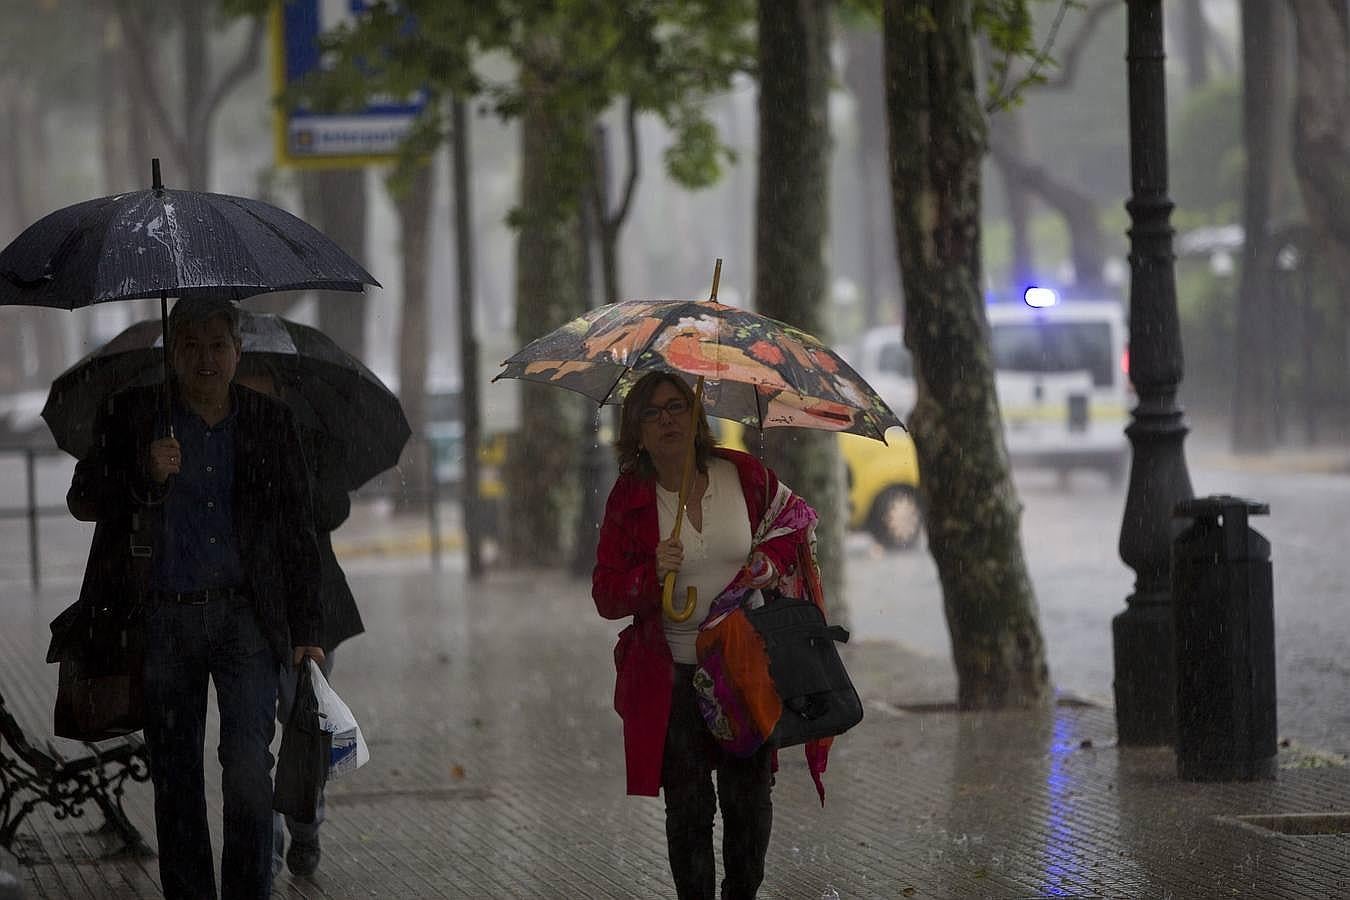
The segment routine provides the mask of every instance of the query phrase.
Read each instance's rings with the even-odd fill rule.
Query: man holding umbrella
[[[320,574],[307,472],[290,411],[280,402],[231,384],[241,353],[238,309],[228,300],[195,299],[177,302],[169,318],[169,349],[173,376],[166,386],[133,388],[113,396],[98,415],[92,452],[78,463],[66,502],[75,518],[97,523],[80,601],[99,608],[137,601],[144,611],[146,739],[151,761],[162,887],[167,898],[216,897],[205,800],[203,758],[207,681],[215,682],[219,711],[224,817],[221,890],[225,897],[267,898],[272,881],[271,755],[279,660],[295,666],[306,656],[322,661],[322,616],[317,593]]]

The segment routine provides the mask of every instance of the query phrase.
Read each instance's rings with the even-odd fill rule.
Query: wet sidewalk
[[[1350,770],[1303,751],[1284,749],[1277,781],[1209,786],[1177,782],[1171,751],[1117,748],[1112,710],[1069,700],[1041,713],[957,714],[942,706],[954,690],[947,667],[889,644],[861,642],[845,651],[868,710],[862,725],[837,741],[826,778],[827,805],[819,807],[799,749],[784,751],[775,791],[775,822],[763,898],[1329,897],[1350,895],[1350,834],[1280,834],[1241,817],[1322,814],[1299,822],[1307,830],[1345,828],[1332,814],[1350,812]],[[660,799],[625,797],[619,720],[611,708],[613,641],[621,624],[597,619],[585,583],[554,573],[498,574],[471,586],[453,554],[441,572],[390,563],[353,566],[351,578],[368,630],[338,650],[333,683],[361,721],[373,755],[367,767],[331,785],[321,867],[313,879],[277,878],[277,897],[671,898]],[[101,822],[96,809],[80,820],[58,821],[42,806],[19,832],[26,897],[159,897],[155,859],[102,858],[112,845],[90,830]],[[33,597],[8,584],[0,614],[0,683],[11,708],[33,735],[47,735],[56,670],[41,663],[48,619],[68,600],[66,588]],[[133,783],[126,794],[131,820],[154,842],[149,785]],[[214,829],[219,829],[218,768],[207,750]],[[79,753],[80,745],[57,740],[61,752]]]

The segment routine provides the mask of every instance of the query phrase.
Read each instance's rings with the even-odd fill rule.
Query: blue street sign
[[[388,160],[397,154],[400,144],[427,101],[423,91],[411,96],[376,98],[362,110],[337,114],[320,113],[301,108],[278,111],[276,118],[277,155],[279,164],[323,168],[351,167]],[[354,24],[370,5],[362,0],[281,0],[274,8],[272,19],[273,81],[277,94],[324,66],[318,37],[344,24]]]

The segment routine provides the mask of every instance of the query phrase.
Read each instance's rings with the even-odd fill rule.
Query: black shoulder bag
[[[787,747],[841,734],[859,723],[863,716],[862,704],[839,655],[835,642],[847,642],[849,635],[843,627],[827,625],[824,615],[814,602],[779,596],[756,608],[743,611],[763,640],[770,663],[770,674],[782,704],[782,713],[770,740],[777,747]]]

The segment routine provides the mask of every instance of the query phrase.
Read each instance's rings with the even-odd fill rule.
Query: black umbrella
[[[275,315],[241,311],[242,367],[269,369],[279,383],[280,396],[294,411],[300,426],[320,433],[325,441],[342,443],[340,476],[347,490],[354,490],[379,473],[396,465],[411,431],[398,399],[369,369],[318,330]],[[127,387],[163,383],[161,322],[149,320],[133,324],[55,379],[42,413],[59,447],[79,459],[91,449],[93,424],[99,405],[112,394]]]
[[[361,292],[366,284],[380,286],[373,276],[321,232],[291,214],[261,201],[221,194],[164,189],[161,181],[159,159],[154,159],[151,188],[82,202],[54,211],[28,227],[0,253],[0,305],[24,305],[74,309],[109,301],[160,297],[162,319],[167,320],[167,298],[213,297],[237,300],[266,292],[309,289]]]
[[[72,309],[107,301],[174,296],[183,299],[199,296],[237,300],[266,292],[310,289],[361,292],[366,284],[379,286],[378,281],[323,233],[290,213],[260,201],[222,194],[165,189],[161,183],[158,160],[153,160],[153,188],[86,201],[54,211],[28,227],[0,253],[0,304],[41,306]]]

